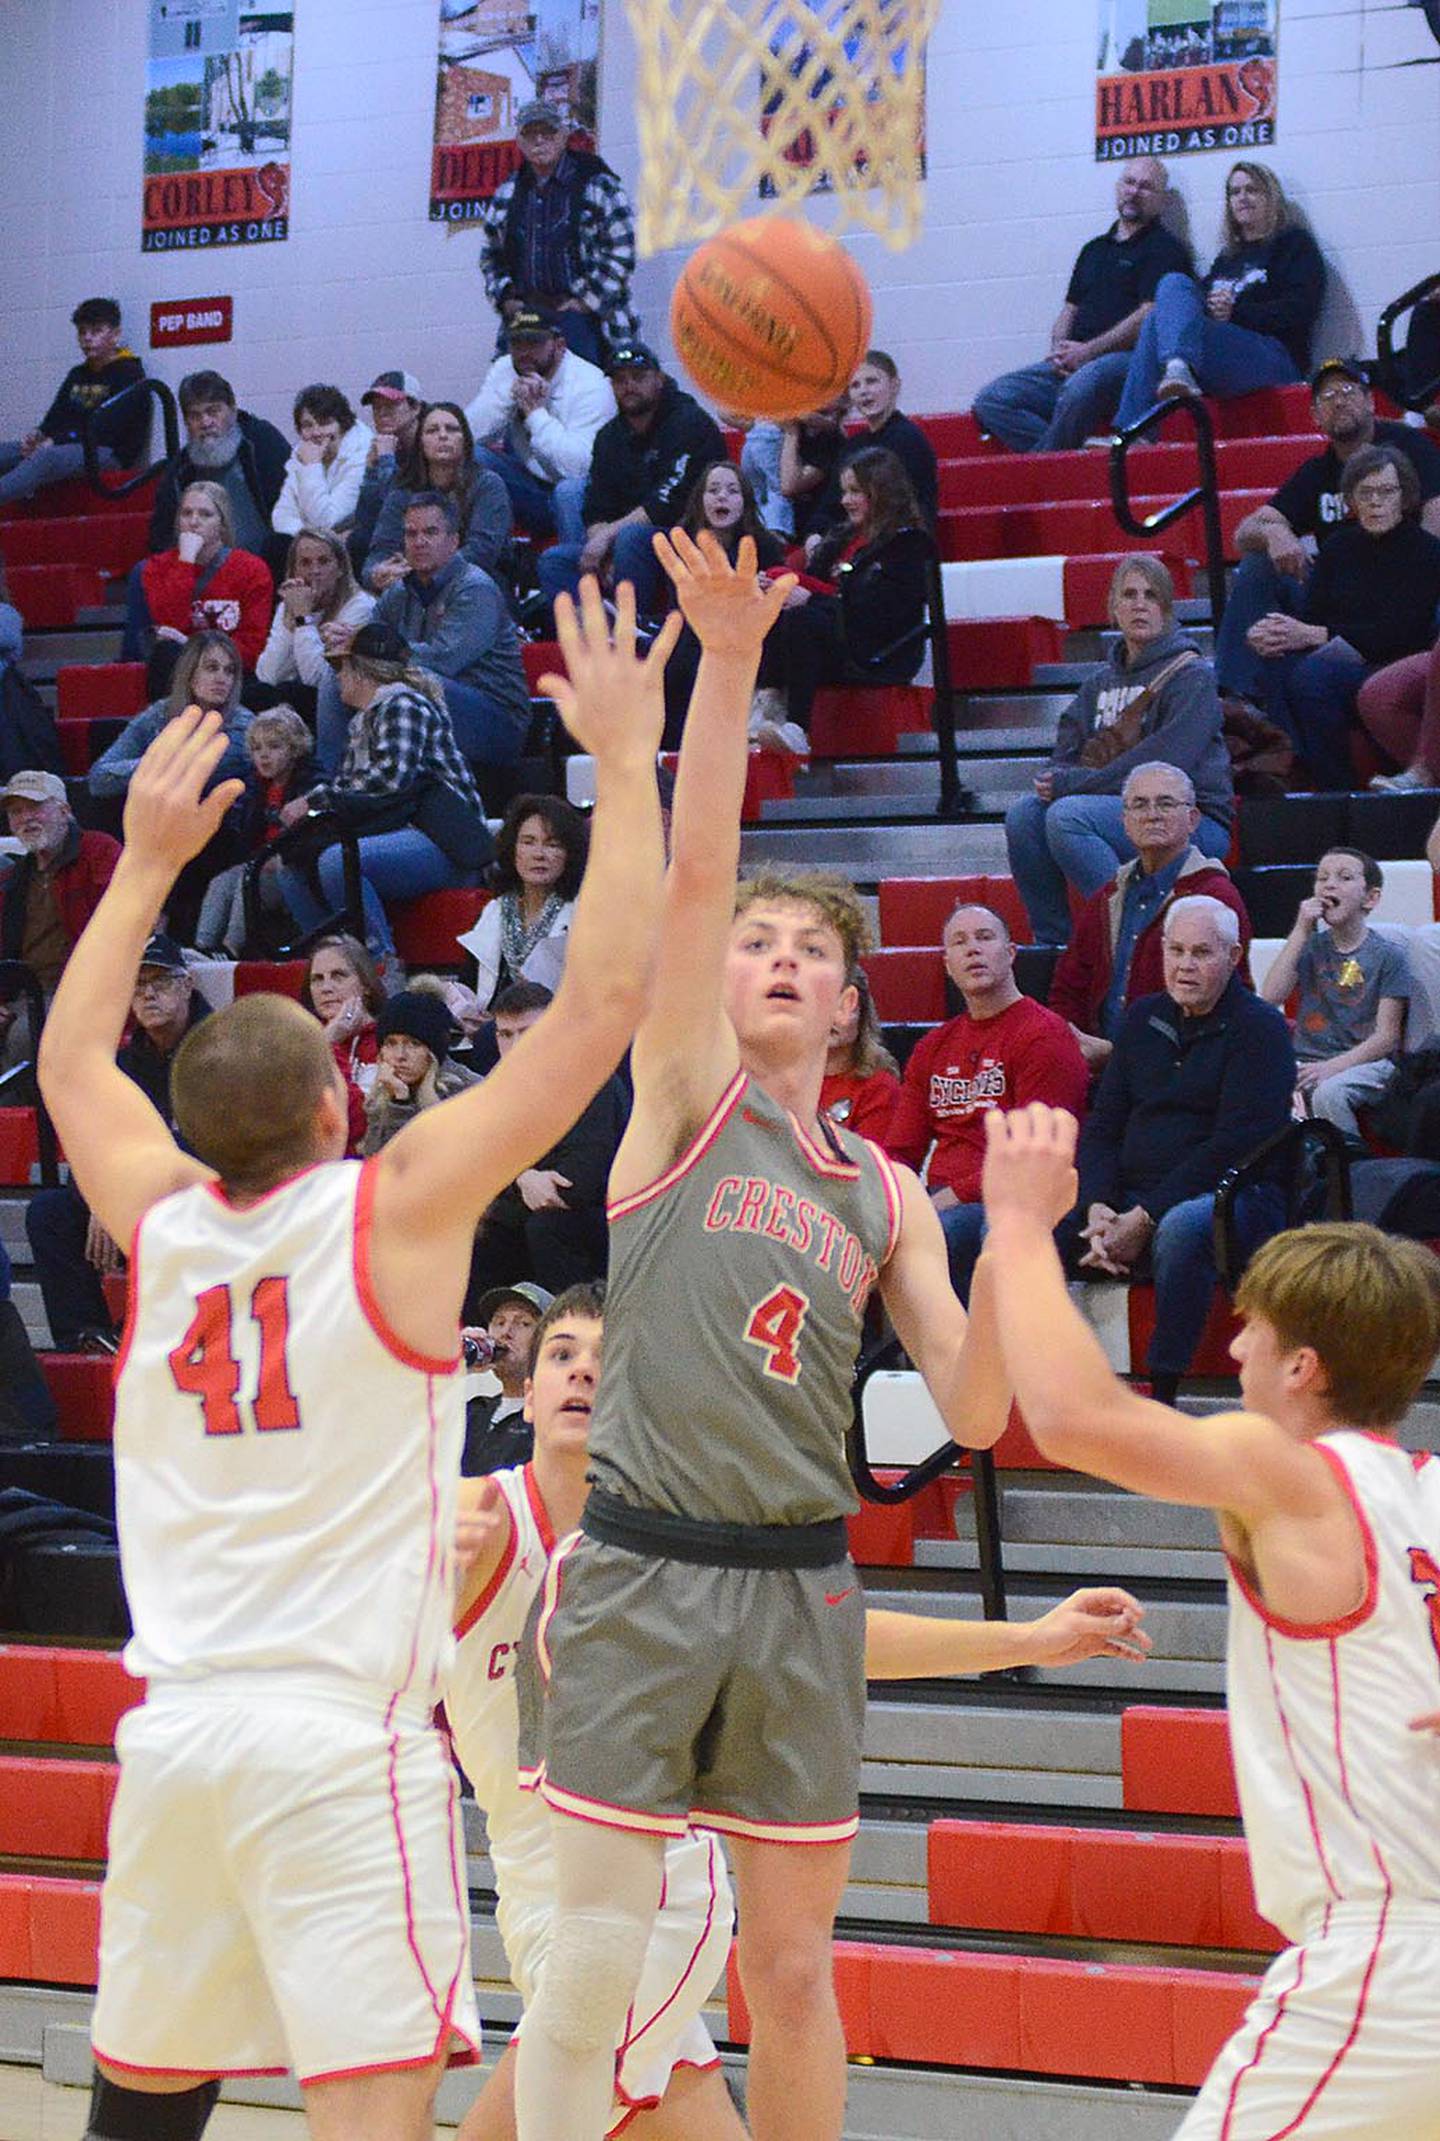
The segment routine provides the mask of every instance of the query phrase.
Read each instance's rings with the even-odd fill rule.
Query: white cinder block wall
[[[138,231],[147,8],[141,0],[0,0],[0,200],[5,204],[0,266],[0,437],[33,423],[74,351],[67,317],[78,297],[105,291],[122,299],[133,344],[172,383],[194,363],[214,361],[234,379],[244,403],[287,427],[293,390],[307,380],[332,377],[354,394],[385,364],[407,364],[433,396],[469,398],[490,352],[494,326],[482,302],[474,232],[452,235],[426,218],[437,21],[436,0],[298,0],[290,239],[283,244],[143,256]],[[1093,0],[947,0],[930,58],[928,220],[918,246],[898,256],[868,237],[854,243],[875,288],[877,338],[900,358],[911,408],[963,407],[985,377],[1040,353],[1075,249],[1108,218],[1114,173],[1093,161],[1090,136],[1098,12]],[[1440,262],[1440,55],[1420,11],[1397,0],[1282,0],[1278,142],[1267,154],[1316,232],[1333,270],[1320,348],[1370,348],[1380,307]],[[603,152],[632,183],[637,159],[633,47],[621,0],[606,0],[601,123]],[[150,354],[146,341],[151,301],[229,292],[235,297],[236,339],[229,347]],[[1171,169],[1202,258],[1215,250],[1225,151],[1176,159]],[[648,330],[660,343],[678,255],[642,263],[637,292]]]

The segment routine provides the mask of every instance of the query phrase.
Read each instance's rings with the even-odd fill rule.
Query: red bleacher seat
[[[946,625],[952,685],[958,691],[986,691],[1028,687],[1036,664],[1061,661],[1064,650],[1064,631],[1058,622],[1044,617],[957,619]]]
[[[939,465],[939,496],[942,510],[985,506],[1040,505],[1065,501],[1109,501],[1109,455],[1097,452],[965,457],[943,461]],[[1216,463],[1222,491],[1266,486],[1273,491],[1319,444],[1315,435],[1291,435],[1217,440]],[[1198,460],[1192,439],[1182,438],[1132,448],[1126,460],[1131,494],[1174,498],[1198,482]]]
[[[1312,396],[1305,383],[1263,388],[1244,395],[1221,401],[1207,399],[1217,438],[1236,439],[1292,433],[1304,435],[1315,449]]]
[[[235,963],[233,981],[233,994],[236,999],[254,993],[268,992],[284,995],[299,1001],[308,970],[308,962],[303,959],[285,961],[242,960]]]
[[[18,568],[7,573],[10,597],[30,630],[67,629],[75,623],[78,609],[102,605],[105,600],[104,576],[93,567],[70,565],[49,565]]]
[[[99,1883],[35,1876],[29,1878],[30,1896],[29,1927],[30,1953],[27,1977],[40,1982],[90,1987],[96,1982],[100,1908]]]
[[[88,565],[112,577],[124,572],[147,553],[149,513],[110,512],[14,522],[4,531],[3,546],[7,563],[16,567],[62,564]]]
[[[1234,1374],[1234,1362],[1228,1349],[1240,1326],[1228,1296],[1217,1288],[1213,1296],[1203,1333],[1192,1357],[1189,1373],[1198,1376],[1229,1376]],[[1130,1284],[1127,1301],[1130,1357],[1132,1363],[1145,1360],[1155,1323],[1155,1298],[1153,1284],[1143,1281]]]
[[[100,1748],[111,1745],[119,1718],[143,1696],[144,1684],[126,1673],[120,1653],[52,1645],[0,1644],[0,1718],[4,1718],[4,1733],[8,1739]]]
[[[1105,626],[1109,624],[1108,605],[1110,584],[1116,568],[1129,551],[1112,550],[1087,556],[1067,556],[1064,566],[1063,591],[1066,621],[1072,628]],[[1187,598],[1192,593],[1192,578],[1188,559],[1172,546],[1159,553],[1171,573],[1177,598]]]
[[[91,723],[87,721],[59,721],[57,727],[63,769],[66,776],[73,779],[82,779],[87,775],[96,755],[91,749]]]
[[[893,755],[902,735],[927,731],[931,726],[933,691],[927,686],[905,684],[881,686],[849,685],[823,688],[816,694],[810,726],[811,754],[818,758],[836,758],[857,755]]]
[[[947,1018],[944,965],[937,950],[914,947],[887,947],[866,954],[864,962],[876,1011],[882,1023],[936,1023]]]
[[[1017,944],[1032,941],[1030,922],[1014,880],[1008,876],[979,874],[961,877],[884,879],[879,886],[879,916],[881,941],[886,946],[938,946],[946,920],[961,901],[972,901],[992,908],[1005,919]]]
[[[109,663],[63,665],[57,672],[57,719],[62,722],[75,722],[107,717],[129,718],[148,704],[144,662],[115,662]]]
[[[106,1827],[118,1777],[117,1765],[106,1762],[0,1755],[0,1852],[34,1858],[103,1860],[106,1854]]]
[[[762,803],[772,800],[785,800],[794,796],[797,758],[789,752],[752,746],[748,754],[741,812],[743,822],[759,821]],[[660,764],[673,777],[678,767],[678,753],[667,752],[660,755]]]
[[[1125,1708],[1121,1721],[1122,1800],[1126,1810],[1212,1817],[1238,1815],[1240,1811],[1230,1751],[1227,1719],[1223,1710],[1183,1709],[1138,1705]]]
[[[834,1949],[835,1988],[848,2053],[853,2056],[868,2054],[872,2028],[871,1971],[874,1959],[885,1951],[869,1943],[837,1942]],[[733,1946],[727,1968],[727,1997],[730,2039],[736,2043],[748,2043],[750,2036],[750,2017],[739,1973],[735,1950]]]
[[[1175,2086],[1197,2090],[1205,2079],[1219,2049],[1237,2029],[1256,1990],[1256,1979],[1195,1970],[1175,1971],[1172,1977],[1172,2030],[1174,2077]]]
[[[32,1169],[38,1164],[38,1135],[33,1107],[0,1107],[0,1184],[7,1186],[25,1186],[30,1183]]]
[[[465,957],[456,940],[460,933],[471,928],[492,894],[479,888],[446,888],[394,906],[391,919],[397,951],[408,967],[454,967]]]
[[[82,476],[46,487],[29,499],[0,507],[0,525],[64,516],[81,516],[103,513],[132,515],[143,512],[148,517],[153,508],[157,481],[151,480],[125,497],[118,497],[107,491],[95,491]]]
[[[872,1957],[869,1971],[871,2007],[868,2050],[871,2057],[907,2062],[1002,2069],[1020,2067],[1020,1959],[950,1951],[879,1948]]]
[[[984,434],[971,411],[926,414],[913,418],[926,434],[938,459],[977,455],[1003,455],[1006,451],[1000,443]]]
[[[109,1356],[50,1352],[37,1356],[57,1407],[60,1440],[71,1442],[110,1442],[112,1438],[113,1410],[113,1361]]]
[[[552,641],[521,642],[521,651],[528,689],[532,696],[538,692],[540,676],[548,671],[565,675],[565,666],[559,643]]]

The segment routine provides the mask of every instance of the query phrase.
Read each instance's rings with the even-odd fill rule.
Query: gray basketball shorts
[[[676,1836],[692,1825],[757,1840],[801,1844],[849,1841],[856,1832],[865,1704],[865,1603],[859,1580],[848,1558],[822,1568],[735,1568],[655,1557],[574,1534],[553,1556],[535,1634],[543,1690],[541,1790],[556,1810],[599,1823]]]

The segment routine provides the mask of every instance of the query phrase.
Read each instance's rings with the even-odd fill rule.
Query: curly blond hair
[[[807,906],[815,910],[840,938],[847,970],[854,968],[863,954],[872,948],[873,936],[868,917],[851,881],[836,873],[820,871],[789,872],[773,868],[762,868],[738,881],[734,911],[736,919],[755,906],[785,903]]]

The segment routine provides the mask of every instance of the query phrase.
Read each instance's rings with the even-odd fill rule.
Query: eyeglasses
[[[1339,398],[1350,398],[1358,396],[1367,391],[1357,383],[1348,379],[1342,378],[1322,385],[1315,390],[1314,398],[1318,403]]]
[[[1355,503],[1366,505],[1378,505],[1402,497],[1402,488],[1398,480],[1387,483],[1357,485],[1352,495]]]
[[[1125,798],[1122,805],[1124,813],[1139,816],[1148,814],[1169,813],[1187,810],[1192,807],[1189,800],[1168,796],[1153,798]]]

